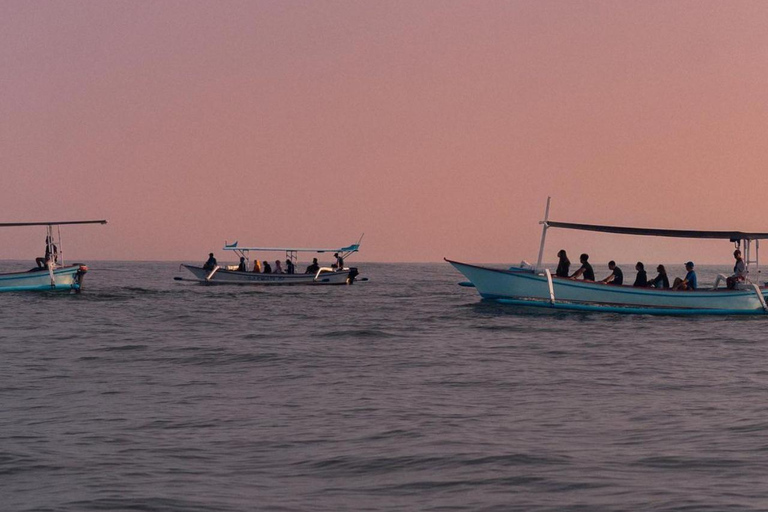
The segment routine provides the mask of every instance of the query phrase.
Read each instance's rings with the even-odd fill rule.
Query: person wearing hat
[[[688,290],[695,291],[697,288],[697,278],[696,274],[694,270],[694,263],[690,261],[685,264],[687,273],[684,279],[676,278],[673,285],[672,290]]]

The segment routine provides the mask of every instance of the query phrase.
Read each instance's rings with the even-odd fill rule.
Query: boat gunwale
[[[42,268],[38,270],[33,269],[25,271],[12,272],[8,273],[0,273],[0,280],[9,279],[21,279],[38,277],[42,275],[49,276],[46,268]],[[72,271],[78,271],[81,264],[73,264],[60,267],[54,269],[54,275],[66,274]]]

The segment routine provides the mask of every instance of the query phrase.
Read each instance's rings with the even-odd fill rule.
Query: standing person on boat
[[[263,261],[263,273],[266,274],[270,274],[272,273],[272,269],[267,260]]]
[[[561,250],[556,254],[559,259],[558,265],[556,271],[556,277],[561,277],[565,278],[569,277],[570,261],[568,258],[565,250]]]
[[[283,271],[280,260],[275,260],[275,268],[273,273],[280,274],[284,273],[283,272]]]
[[[258,259],[256,259],[255,261],[254,259],[253,272],[254,273],[261,273],[261,268],[260,263]]]
[[[344,266],[344,262],[343,257],[338,254],[339,253],[334,253],[334,257],[336,258],[335,268],[338,270],[343,270]]]
[[[305,274],[312,274],[317,273],[320,267],[319,266],[317,258],[313,258],[313,260],[312,264],[307,267],[305,271]]]
[[[637,272],[636,279],[632,286],[637,287],[648,287],[647,273],[644,269],[644,264],[641,262],[637,262],[635,268]]]
[[[684,279],[676,278],[673,285],[672,290],[686,290],[695,291],[697,288],[697,278],[696,273],[694,270],[694,263],[690,261],[685,264],[687,273]]]
[[[605,284],[610,284],[620,286],[623,284],[623,273],[621,269],[616,265],[615,261],[611,260],[608,265],[609,269],[613,272],[609,276],[602,280],[601,282]]]
[[[203,266],[204,271],[205,270],[213,270],[217,265],[217,261],[215,257],[214,258],[214,253],[209,253],[209,257],[208,259]]]
[[[659,264],[657,268],[658,275],[649,283],[649,286],[652,286],[658,289],[668,289],[670,286],[668,277],[664,265]]]
[[[295,272],[295,266],[291,260],[290,259],[286,259],[285,261],[286,265],[286,273],[289,274],[294,274]]]
[[[248,271],[247,270],[247,266],[244,257],[240,257],[240,262],[238,266],[237,271],[244,272]]]
[[[577,279],[583,276],[584,281],[594,281],[595,277],[594,272],[592,266],[588,262],[589,254],[583,253],[580,257],[581,266],[574,274],[570,276],[570,279]]]
[[[735,289],[737,284],[746,280],[746,266],[742,258],[741,251],[737,249],[734,251],[733,255],[736,261],[734,267],[732,275],[726,279],[727,289]]]

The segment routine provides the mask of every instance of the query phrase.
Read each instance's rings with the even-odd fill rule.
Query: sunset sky
[[[202,261],[229,240],[251,245],[346,245],[365,233],[360,261],[438,261],[443,257],[480,262],[535,261],[546,197],[551,195],[553,220],[651,227],[768,231],[768,1],[282,1],[77,1],[4,1],[0,5],[0,148],[2,222],[107,218],[108,226],[67,228],[65,238],[69,258]],[[592,261],[730,262],[731,244],[552,231],[547,260],[563,247],[573,255],[589,251]],[[33,259],[40,254],[44,233],[41,228],[0,230],[0,259]]]

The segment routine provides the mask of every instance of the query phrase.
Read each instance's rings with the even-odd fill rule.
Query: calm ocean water
[[[529,511],[725,511],[768,510],[768,318],[687,318],[555,313],[482,303],[474,290],[455,286],[464,279],[447,264],[358,264],[367,282],[348,287],[252,288],[205,287],[173,281],[179,266],[167,263],[91,262],[83,294],[1,294],[0,308],[0,509],[10,511],[252,511],[522,510]],[[710,281],[713,273],[727,268],[699,269],[700,280]],[[670,275],[680,275],[684,269],[670,266]],[[635,277],[624,264],[628,281]]]

